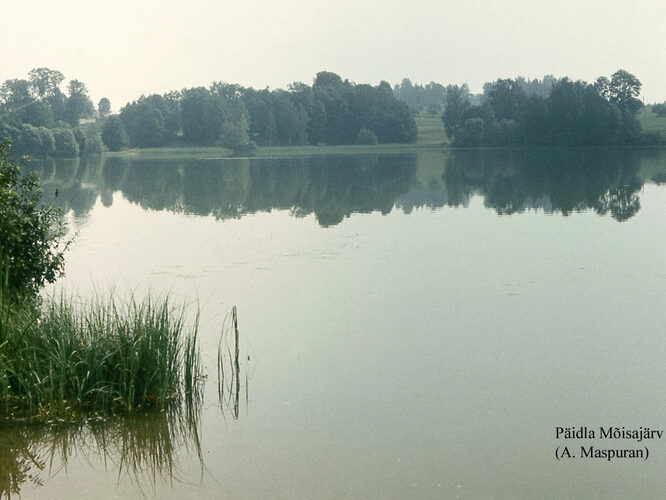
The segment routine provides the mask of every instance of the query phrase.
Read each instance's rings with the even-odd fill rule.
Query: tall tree
[[[34,95],[40,100],[44,100],[57,94],[60,90],[60,86],[65,76],[59,71],[43,67],[32,69],[29,73],[30,87]]]
[[[4,111],[14,111],[26,106],[35,101],[30,91],[30,84],[27,80],[21,79],[8,79],[0,87],[0,103]]]
[[[104,97],[99,100],[98,105],[98,112],[100,116],[101,117],[105,117],[109,115],[111,111],[111,105],[109,99],[105,97]]]
[[[452,138],[457,130],[462,124],[461,119],[464,112],[470,105],[471,94],[466,83],[461,86],[455,85],[448,85],[446,89],[446,96],[445,109],[442,117],[447,135]]]
[[[629,112],[634,115],[642,105],[641,101],[637,98],[639,97],[642,84],[634,75],[624,70],[619,70],[611,76],[608,88],[610,100],[619,106],[621,110]]]
[[[68,97],[65,104],[65,120],[72,126],[78,125],[80,119],[84,117],[90,117],[94,115],[94,107],[88,95],[88,92],[85,84],[77,80],[71,80],[68,86]]]

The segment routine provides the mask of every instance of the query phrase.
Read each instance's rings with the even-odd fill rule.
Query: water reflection
[[[624,221],[635,215],[641,207],[638,192],[644,184],[638,173],[642,161],[655,158],[658,153],[633,150],[553,150],[549,151],[532,150],[511,152],[473,151],[460,152],[449,158],[444,178],[449,195],[448,204],[453,206],[466,205],[471,195],[477,192],[484,194],[485,206],[495,209],[499,214],[510,214],[522,212],[528,209],[541,209],[548,213],[560,213],[565,216],[575,212],[593,210],[601,215],[609,214],[618,221]]]
[[[251,365],[251,356],[247,354],[241,357],[237,314],[237,310],[234,306],[232,311],[225,319],[218,346],[217,359],[217,383],[219,406],[222,414],[225,418],[228,411],[234,420],[239,420],[241,388],[243,388],[246,410],[249,403],[249,384]],[[241,359],[245,362],[245,369],[241,371]]]
[[[179,462],[197,460],[203,471],[203,462],[199,437],[199,411],[173,410],[120,417],[104,420],[90,420],[83,423],[51,426],[42,425],[4,424],[0,430],[0,498],[20,494],[25,487],[38,487],[43,485],[45,480],[66,471],[70,460],[82,461],[95,470],[114,470],[119,482],[130,479],[140,488],[147,483],[154,485],[159,481],[169,483],[179,478]]]
[[[565,215],[590,209],[621,221],[629,219],[640,210],[639,191],[645,181],[661,182],[666,176],[666,152],[653,150],[596,150],[475,151],[425,152],[409,154],[267,159],[216,160],[131,158],[127,157],[91,158],[34,162],[33,168],[38,171],[48,194],[57,188],[60,194],[55,202],[80,217],[85,217],[99,198],[105,207],[112,205],[114,192],[148,210],[163,210],[222,219],[235,218],[260,211],[289,210],[295,218],[313,214],[321,226],[333,226],[352,214],[378,211],[386,215],[396,206],[408,213],[420,207],[466,206],[473,195],[483,195],[485,205],[501,214],[512,214],[534,209]]]

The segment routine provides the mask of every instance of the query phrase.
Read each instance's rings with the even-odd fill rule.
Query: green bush
[[[42,189],[35,174],[26,175],[22,171],[22,163],[8,160],[10,142],[6,140],[0,144],[0,270],[0,276],[4,280],[6,289],[13,295],[36,295],[40,288],[47,283],[51,283],[62,273],[64,262],[63,253],[68,243],[65,243],[66,229],[61,211],[42,203]]]

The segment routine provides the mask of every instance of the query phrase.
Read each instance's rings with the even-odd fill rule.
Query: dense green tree
[[[313,87],[339,89],[344,85],[344,83],[339,75],[335,73],[327,71],[321,71],[316,74],[314,82]]]
[[[445,109],[442,118],[446,133],[450,138],[454,137],[457,130],[462,124],[461,118],[466,109],[471,106],[470,100],[471,96],[468,86],[464,83],[462,86],[454,85],[448,85],[446,88],[446,96]]]
[[[34,101],[21,108],[17,113],[17,115],[22,122],[30,124],[37,127],[42,126],[51,127],[54,123],[54,115],[50,106],[42,101]]]
[[[67,117],[66,114],[66,106],[67,98],[63,92],[57,89],[54,94],[46,97],[44,102],[48,104],[52,111],[54,118],[55,122],[65,122]]]
[[[2,111],[16,111],[30,104],[34,99],[30,91],[30,84],[27,80],[21,79],[11,79],[5,81],[0,87],[0,103]]]
[[[648,139],[642,132],[635,115],[640,103],[637,97],[640,90],[640,82],[632,75],[621,70],[615,73],[611,79],[601,77],[593,84],[563,78],[554,82],[547,81],[551,91],[545,99],[537,91],[528,96],[524,89],[530,86],[525,79],[505,79],[484,85],[484,101],[482,105],[468,105],[460,112],[460,101],[450,99],[453,92],[447,94],[448,106],[443,117],[447,133],[453,133],[454,144],[461,146],[506,146],[527,145],[582,146],[633,145],[644,143]]]
[[[118,115],[110,115],[103,124],[101,137],[104,144],[110,151],[119,151],[128,147],[129,143],[129,139],[128,138],[122,122]]]
[[[522,112],[527,97],[522,87],[515,80],[509,79],[499,79],[487,89],[486,97],[488,102],[493,109],[496,120],[501,120],[506,119],[515,120],[519,118]]]
[[[431,82],[425,85],[417,84],[413,84],[410,79],[404,78],[401,83],[394,86],[393,91],[396,99],[406,103],[411,109],[419,110],[425,107],[433,110],[435,115],[444,104],[446,97],[446,88],[442,85],[435,82]]]
[[[71,80],[68,86],[68,97],[65,103],[65,108],[64,113],[65,121],[73,127],[77,126],[81,118],[94,116],[94,107],[89,97],[86,85],[77,80]]]
[[[60,86],[65,76],[59,71],[43,67],[34,69],[29,72],[30,87],[35,97],[42,101],[46,100],[50,97],[57,95],[60,91]]]
[[[109,99],[105,97],[104,97],[99,100],[98,105],[98,112],[100,117],[103,118],[107,116],[111,113],[111,105]]]
[[[127,105],[121,109],[120,116],[132,147],[158,147],[167,145],[176,137],[178,130],[178,120],[176,115],[177,111],[173,108],[172,103],[164,97],[159,95],[152,95],[148,97],[142,96],[139,100]]]
[[[249,139],[249,125],[248,114],[243,101],[237,101],[230,115],[234,121],[226,121],[222,126],[219,141],[221,145],[230,149],[237,154],[250,152],[254,147],[254,143]]]
[[[627,111],[634,115],[643,104],[638,98],[642,84],[634,75],[624,70],[617,70],[611,77],[608,89],[611,102],[615,103],[623,111]]]
[[[272,94],[272,100],[271,113],[275,122],[276,135],[282,144],[293,145],[291,143],[302,142],[298,140],[306,130],[307,124],[302,122],[299,112],[289,93],[285,91],[274,91]]]
[[[184,139],[192,144],[212,145],[219,139],[222,125],[227,119],[224,114],[223,97],[212,94],[209,90],[203,87],[183,90],[180,104],[183,135]]]

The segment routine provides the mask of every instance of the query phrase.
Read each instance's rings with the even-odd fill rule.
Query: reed
[[[112,296],[81,302],[64,296],[47,298],[37,307],[32,301],[22,302],[10,299],[0,285],[0,415],[6,419],[27,418],[34,420],[49,420],[70,419],[85,411],[105,413],[150,408],[164,408],[174,402],[191,404],[199,395],[202,376],[197,340],[197,321],[187,329],[184,318],[185,306],[174,306],[168,297],[120,300]]]

